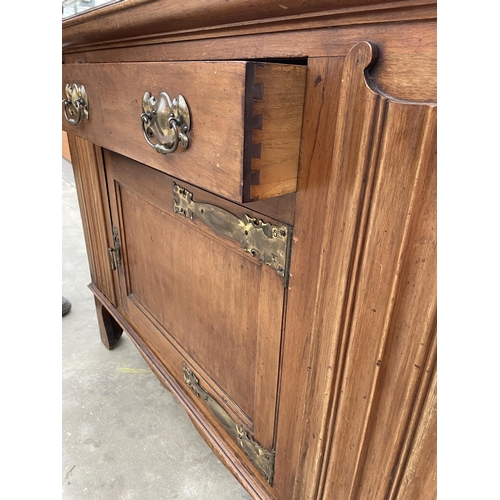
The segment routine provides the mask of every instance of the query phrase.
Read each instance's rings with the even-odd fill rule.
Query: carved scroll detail
[[[323,497],[359,498],[367,495],[395,499],[397,490],[392,487],[393,478],[404,465],[411,451],[411,436],[419,419],[408,410],[421,411],[421,395],[428,382],[427,363],[435,336],[436,290],[436,109],[434,105],[397,101],[381,93],[369,83],[368,70],[376,60],[377,48],[367,41],[352,47],[345,60],[332,163],[341,191],[332,190],[329,194],[345,197],[339,207],[339,217],[351,217],[352,240],[343,242],[349,250],[345,263],[352,271],[345,282],[341,321],[337,325],[334,366],[329,431],[325,437],[329,464],[324,470],[319,487]],[[339,277],[325,268],[328,283],[338,283]]]

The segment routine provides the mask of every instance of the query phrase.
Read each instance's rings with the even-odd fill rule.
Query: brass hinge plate
[[[211,412],[218,420],[224,428],[235,440],[267,482],[272,486],[273,482],[275,453],[264,448],[238,424],[237,424],[217,401],[206,391],[200,386],[197,378],[189,367],[185,363],[183,368],[184,376],[184,381],[196,396],[203,400]]]
[[[292,227],[285,225],[278,226],[253,218],[246,214],[241,219],[229,212],[214,205],[195,202],[192,193],[173,182],[173,193],[178,197],[178,201],[174,199],[174,212],[190,219],[195,215],[209,227],[219,234],[239,242],[244,250],[260,261],[274,269],[282,277],[288,278],[288,266]]]
[[[113,225],[112,228],[113,237],[113,241],[114,247],[109,247],[108,250],[110,261],[111,268],[114,272],[117,268],[121,266],[121,261],[120,242],[117,227]]]

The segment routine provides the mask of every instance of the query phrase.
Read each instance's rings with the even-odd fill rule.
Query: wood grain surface
[[[272,269],[242,250],[240,244],[219,235],[196,218],[191,221],[173,211],[173,179],[122,156],[105,151],[105,159],[113,218],[118,221],[123,265],[120,269],[121,307],[125,316],[133,323],[142,322],[143,339],[159,352],[174,376],[182,382],[184,373],[177,369],[178,360],[170,354],[173,345],[187,362],[203,376],[204,381],[219,398],[220,404],[234,414],[236,420],[242,422],[261,444],[268,449],[273,448],[277,376],[285,292],[283,279]],[[195,190],[193,200],[221,206],[219,199]],[[232,213],[240,214],[241,207],[225,204]],[[239,373],[246,375],[236,376],[235,363]]]
[[[204,188],[236,202],[245,202],[293,193],[296,187],[306,67],[302,66],[262,64],[255,71],[253,62],[216,62],[150,63],[63,65],[63,93],[66,84],[84,85],[89,99],[89,118],[72,127],[63,117],[63,126],[65,130],[101,146],[145,163],[173,176]],[[191,126],[187,150],[180,146],[172,154],[158,154],[143,138],[141,116],[143,112],[142,101],[145,91],[157,98],[161,92],[167,92],[172,100],[181,94],[186,100],[190,111]]]
[[[101,149],[90,142],[68,133],[68,139],[71,153],[72,163],[81,215],[92,283],[96,285],[111,302],[116,306],[116,289],[117,283],[116,278],[110,267],[108,248],[113,246],[113,241],[111,229],[111,218],[109,210],[108,196],[104,174]]]
[[[275,3],[240,0],[234,2],[190,0],[176,6],[165,0],[130,0],[63,21],[63,75],[80,83],[90,76],[89,93],[92,120],[67,129],[75,174],[103,343],[112,343],[121,326],[129,335],[164,385],[178,397],[206,442],[256,500],[433,500],[437,497],[436,444],[437,405],[436,196],[437,170],[436,3],[423,0],[375,2],[349,0]],[[248,212],[266,220],[293,224],[289,282],[263,266],[196,220],[191,221],[171,214],[173,180],[193,191],[196,200],[215,204],[240,216]],[[140,102],[145,91],[183,93],[193,110],[192,148],[167,160],[149,149],[140,130]],[[209,410],[186,389],[182,372],[185,361],[193,368],[203,386],[243,427],[276,454],[273,486],[267,483]],[[106,248],[112,244],[111,224],[118,226],[123,246],[123,267],[112,273]],[[180,80],[201,91],[194,101],[179,84]],[[298,158],[293,174],[280,166]],[[299,135],[292,148],[286,141],[288,135]]]
[[[432,369],[432,347],[435,334],[435,229],[435,107],[394,102],[369,89],[364,73],[375,62],[377,54],[374,46],[362,42],[352,49],[345,61],[317,60],[310,66],[306,107],[321,106],[326,92],[338,87],[339,96],[327,96],[332,108],[318,110],[318,128],[323,132],[310,142],[305,170],[301,170],[297,198],[295,235],[286,323],[277,447],[277,488],[281,488],[278,498],[385,498],[392,489],[392,474],[408,457],[405,441],[415,430],[414,416],[421,414],[417,403]],[[434,498],[436,484],[429,481],[420,492],[423,498]],[[314,197],[321,199],[314,210],[308,205]],[[337,117],[336,123],[325,124],[332,113]],[[332,147],[328,148],[328,136],[335,138]],[[301,334],[309,323],[309,336]],[[320,129],[324,115],[325,129]]]

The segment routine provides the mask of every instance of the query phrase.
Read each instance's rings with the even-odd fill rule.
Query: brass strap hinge
[[[114,271],[121,266],[120,242],[118,234],[118,230],[116,226],[113,225],[112,229],[113,235],[113,239],[114,247],[109,247],[108,249],[110,260],[111,269]]]
[[[234,240],[240,243],[243,250],[272,268],[281,276],[285,278],[285,286],[288,279],[288,269],[292,232],[292,227],[285,225],[277,226],[249,216],[245,213],[242,219],[223,209],[214,205],[193,201],[193,194],[186,189],[178,185],[174,181],[173,188],[174,195],[178,196],[178,201],[174,199],[174,212],[192,220],[194,214],[209,227],[216,232]]]
[[[184,364],[183,370],[185,382],[196,396],[203,400],[211,412],[218,420],[224,428],[235,440],[267,482],[272,486],[273,482],[275,453],[264,448],[251,436],[245,431],[241,425],[237,424],[217,401],[206,391],[200,387],[199,382],[197,378],[188,366]]]

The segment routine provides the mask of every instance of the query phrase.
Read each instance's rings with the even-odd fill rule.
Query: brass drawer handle
[[[141,118],[143,134],[145,139],[149,145],[155,149],[158,153],[165,154],[173,153],[177,148],[179,140],[183,148],[187,148],[189,141],[186,134],[190,129],[190,124],[191,120],[189,111],[185,98],[181,95],[172,101],[166,92],[161,92],[157,99],[146,91],[143,97],[143,102]],[[155,139],[156,143],[151,140]]]
[[[72,125],[76,125],[85,119],[89,119],[88,102],[88,98],[84,85],[79,86],[75,84],[72,85],[66,84],[65,91],[67,98],[62,101],[64,108],[64,115],[67,121]]]

